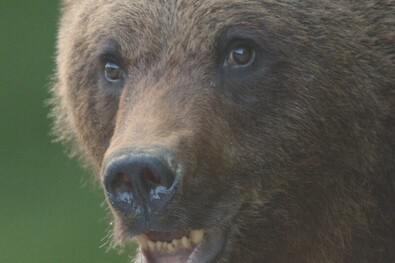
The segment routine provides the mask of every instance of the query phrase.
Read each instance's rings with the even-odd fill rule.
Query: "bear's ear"
[[[78,1],[74,0],[62,0],[62,2],[61,6],[63,11],[68,9],[74,4]]]
[[[62,3],[63,1],[63,6],[67,6],[77,1],[73,0],[63,0]]]
[[[83,2],[83,0],[62,0],[61,2],[60,11],[62,15],[63,13],[63,15],[67,13],[68,13],[69,10],[73,9],[74,5],[78,4],[79,3]]]

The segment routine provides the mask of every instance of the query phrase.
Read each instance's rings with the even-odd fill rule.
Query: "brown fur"
[[[395,36],[395,5],[392,0],[362,1],[318,0],[296,1],[245,0],[169,1],[125,0],[107,1],[90,0],[76,1],[65,1],[58,40],[57,82],[53,90],[55,129],[61,141],[73,143],[73,149],[99,174],[104,159],[119,149],[157,145],[173,150],[183,167],[183,183],[180,191],[167,209],[169,221],[178,220],[175,224],[191,228],[219,226],[229,232],[226,244],[217,262],[395,262],[395,84],[394,80]],[[257,72],[227,74],[221,70],[222,42],[229,29],[250,32],[262,48],[260,55],[262,64]],[[108,89],[101,84],[103,70],[97,58],[109,40],[116,41],[128,72],[128,77],[123,88]],[[129,238],[126,219],[115,213],[115,236],[121,241]]]

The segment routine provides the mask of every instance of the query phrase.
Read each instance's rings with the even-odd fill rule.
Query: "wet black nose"
[[[159,210],[164,207],[174,194],[176,189],[176,174],[165,161],[157,157],[150,155],[136,154],[122,154],[113,157],[107,162],[108,164],[104,170],[104,184],[110,204],[115,208],[124,212],[149,211],[153,212]]]

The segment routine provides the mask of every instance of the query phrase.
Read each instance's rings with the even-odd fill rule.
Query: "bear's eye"
[[[106,64],[104,69],[105,77],[109,82],[117,82],[123,79],[124,77],[124,73],[120,66],[117,65],[117,64],[109,62],[109,63]]]
[[[249,66],[254,62],[255,58],[256,52],[253,48],[246,45],[240,45],[235,47],[234,47],[229,53],[225,61],[224,67],[228,67],[235,68],[240,68]]]

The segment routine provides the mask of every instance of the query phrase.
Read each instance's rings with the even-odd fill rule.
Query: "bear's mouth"
[[[224,237],[223,232],[218,229],[207,230],[199,229],[185,232],[169,233],[171,232],[149,232],[136,236],[140,249],[142,258],[141,259],[141,263],[202,263],[211,262],[222,250],[224,242]]]

